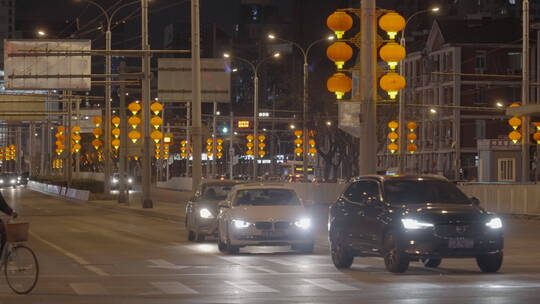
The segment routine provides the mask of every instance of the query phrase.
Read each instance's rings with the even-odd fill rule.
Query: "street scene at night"
[[[525,0],[0,0],[0,267],[0,304],[15,303],[396,303],[536,303],[540,301],[540,53],[540,2]]]

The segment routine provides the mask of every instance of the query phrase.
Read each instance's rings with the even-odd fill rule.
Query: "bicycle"
[[[17,294],[27,294],[31,292],[37,284],[39,273],[39,266],[37,258],[33,251],[28,247],[22,243],[28,241],[29,223],[14,223],[10,220],[5,224],[6,242],[4,247],[0,255],[0,270],[3,270],[7,282],[10,288]]]

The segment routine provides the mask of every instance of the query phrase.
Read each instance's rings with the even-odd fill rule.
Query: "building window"
[[[509,65],[508,72],[510,74],[517,74],[521,73],[522,67],[522,54],[519,52],[509,52],[508,55],[508,67]]]
[[[482,74],[485,72],[487,63],[486,62],[486,56],[487,52],[485,51],[476,51],[475,62],[475,72],[478,73]]]
[[[476,131],[476,138],[477,140],[486,138],[486,121],[484,120],[477,120],[475,121]]]
[[[516,4],[516,0],[509,0],[509,4],[514,5]]]
[[[498,159],[498,181],[501,182],[515,182],[515,159],[511,158],[500,158],[502,159]]]

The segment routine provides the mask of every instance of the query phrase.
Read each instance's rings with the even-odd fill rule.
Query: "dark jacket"
[[[12,215],[13,213],[13,211],[7,203],[3,197],[1,193],[0,194],[0,211],[8,215]]]

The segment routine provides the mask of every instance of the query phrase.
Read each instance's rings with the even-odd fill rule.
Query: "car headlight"
[[[133,181],[132,177],[131,179],[130,177],[128,180],[128,184],[129,182],[131,184]]]
[[[401,219],[402,223],[405,229],[409,229],[412,230],[430,228],[435,226],[431,223],[423,222],[413,219]]]
[[[251,224],[251,223],[246,221],[240,220],[232,220],[234,227],[239,229],[248,228]]]
[[[21,179],[20,175],[18,178],[17,176],[17,180],[21,180]]]
[[[207,219],[214,218],[213,214],[206,208],[202,208],[199,210],[199,214],[201,218]]]
[[[500,218],[496,217],[497,218],[493,218],[488,222],[485,225],[491,228],[492,229],[501,229],[503,227],[502,220]]]
[[[15,184],[16,182],[15,178],[14,180],[13,178],[10,182],[11,184]]]
[[[311,226],[311,219],[309,218],[302,218],[294,223],[296,227],[298,227],[305,230],[310,228]]]
[[[0,179],[0,184],[3,184],[4,182],[4,180],[2,179]]]
[[[113,178],[112,181],[113,185],[114,184],[118,183],[118,179],[117,178]]]

